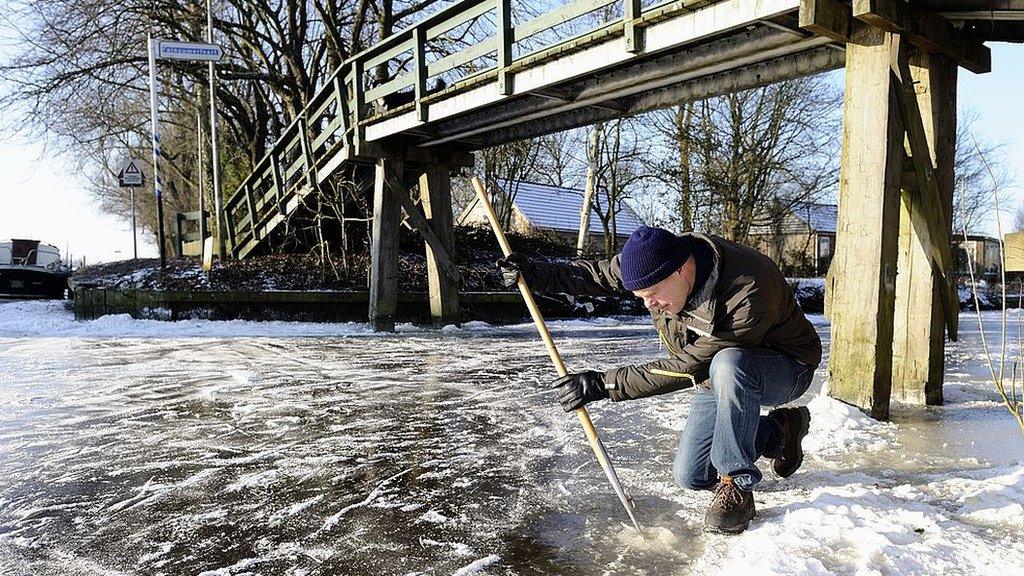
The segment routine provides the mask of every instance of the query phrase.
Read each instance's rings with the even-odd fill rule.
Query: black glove
[[[503,277],[502,281],[505,288],[515,288],[520,274],[529,283],[532,281],[535,270],[535,265],[526,258],[516,253],[511,254],[496,261],[496,264],[501,271]]]
[[[566,412],[571,412],[584,406],[590,402],[598,400],[606,399],[610,396],[604,385],[604,374],[594,371],[585,371],[577,374],[568,374],[555,381],[550,385],[551,389],[558,391],[559,401]]]

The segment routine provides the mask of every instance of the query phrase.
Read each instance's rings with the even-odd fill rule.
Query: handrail
[[[419,26],[427,26],[451,19],[455,16],[461,15],[480,4],[487,3],[494,3],[496,0],[462,0],[437,13],[433,14],[418,22],[392,34],[376,44],[348,58],[341,66],[348,64],[357,60],[364,59],[390,47],[407,34],[411,35],[413,29]]]
[[[412,98],[419,121],[429,121],[428,107],[438,95],[427,90],[427,81],[432,77],[458,70],[478,59],[489,57],[497,62],[462,74],[444,90],[462,91],[469,79],[496,73],[500,93],[511,95],[513,75],[544,59],[603,30],[626,36],[626,51],[640,52],[638,29],[682,11],[688,12],[722,0],[667,0],[644,8],[640,0],[570,0],[515,27],[510,9],[512,0],[462,0],[405,28],[350,57],[329,74],[307,104],[283,130],[224,205],[231,248],[237,254],[241,244],[258,242],[258,228],[273,222],[275,214],[296,204],[286,201],[294,192],[301,196],[311,191],[322,177],[316,171],[331,164],[332,157],[349,148],[361,153],[365,125],[390,110],[370,107],[373,102],[412,87]],[[474,25],[478,18],[493,12],[494,22],[488,22],[482,37],[428,62],[426,44],[451,30],[468,23]],[[607,6],[621,3],[622,10],[585,31],[567,38],[541,40],[515,54],[516,45]],[[375,85],[366,86],[374,68],[384,65],[403,55],[403,68],[376,80]],[[277,194],[275,203],[265,200],[269,192]]]

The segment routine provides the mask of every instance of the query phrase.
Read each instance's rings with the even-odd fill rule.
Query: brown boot
[[[723,476],[715,489],[715,496],[705,515],[705,529],[712,532],[739,533],[747,528],[751,519],[755,517],[756,511],[752,492],[744,490],[738,487],[729,476]]]
[[[768,416],[774,419],[781,425],[783,436],[783,447],[779,455],[772,459],[772,468],[780,478],[787,478],[797,471],[802,464],[803,458],[802,441],[809,431],[810,414],[808,408],[804,407],[796,408],[781,408],[771,411]]]

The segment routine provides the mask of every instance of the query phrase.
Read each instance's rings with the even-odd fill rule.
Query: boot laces
[[[744,502],[743,496],[740,488],[735,485],[730,479],[723,479],[717,486],[714,499],[712,503],[712,507],[717,507],[728,510],[742,507]]]

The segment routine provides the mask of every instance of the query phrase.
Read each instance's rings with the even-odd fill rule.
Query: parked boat
[[[64,298],[68,285],[68,279],[71,273],[70,267],[61,260],[59,251],[55,246],[44,244],[37,240],[13,239],[6,242],[0,242],[0,297],[33,298]]]

